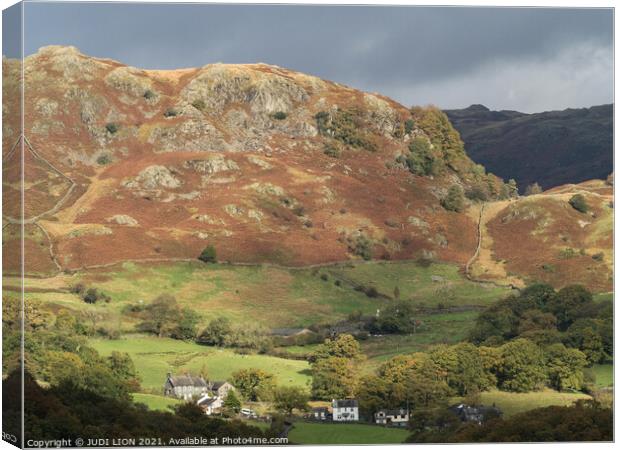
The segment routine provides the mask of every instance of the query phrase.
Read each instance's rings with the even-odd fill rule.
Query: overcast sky
[[[386,94],[407,105],[432,103],[444,108],[457,108],[480,102],[493,109],[512,109],[527,112],[588,106],[613,102],[613,13],[611,9],[552,9],[308,6],[112,4],[27,3],[25,7],[25,54],[35,53],[39,47],[51,44],[75,45],[85,54],[115,59],[132,66],[164,69],[199,66],[214,62],[237,63],[265,62],[308,73],[368,91]]]

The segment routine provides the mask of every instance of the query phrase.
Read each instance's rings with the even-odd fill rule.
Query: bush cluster
[[[318,112],[315,116],[319,133],[323,136],[335,139],[350,147],[358,148],[373,152],[377,150],[377,146],[372,140],[369,133],[365,130],[365,126],[362,113],[355,109],[348,109],[346,110],[338,109],[331,113],[324,111]]]

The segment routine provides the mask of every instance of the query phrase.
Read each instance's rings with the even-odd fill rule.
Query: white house
[[[359,408],[358,401],[354,399],[346,399],[342,400],[332,400],[333,417],[333,421],[359,421]]]
[[[206,415],[211,415],[217,412],[222,408],[224,399],[221,397],[213,397],[210,393],[206,393],[197,401],[197,405],[202,408]]]
[[[323,421],[327,420],[330,414],[329,413],[329,409],[326,407],[316,407],[312,409],[312,413],[311,417],[315,420],[318,420]]]
[[[396,409],[394,410],[380,410],[375,413],[375,420],[376,424],[390,426],[406,427],[409,421],[409,414],[408,410],[402,409]]]

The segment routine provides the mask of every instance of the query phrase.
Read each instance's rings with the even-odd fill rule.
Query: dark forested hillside
[[[506,179],[515,178],[522,193],[527,185],[536,182],[545,188],[597,178],[605,178],[613,169],[613,105],[603,105],[586,108],[528,114],[512,111],[492,111],[482,105],[472,105],[464,109],[445,111],[465,143],[468,155],[476,162],[482,164],[490,171]]]

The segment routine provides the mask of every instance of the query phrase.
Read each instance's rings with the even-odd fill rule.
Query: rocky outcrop
[[[179,187],[182,183],[171,170],[166,167],[158,165],[153,165],[144,169],[133,179],[124,182],[124,186],[131,189],[139,189],[139,188],[148,190],[161,189],[174,189]]]
[[[159,101],[160,96],[153,87],[153,83],[151,79],[144,75],[142,71],[131,67],[120,67],[113,70],[106,76],[104,80],[107,85],[125,94],[134,99],[138,98],[143,99],[150,104],[155,104]]]
[[[126,215],[115,215],[106,219],[107,222],[114,223],[118,225],[122,225],[127,226],[134,227],[139,225],[137,219],[136,221],[133,217]]]
[[[295,105],[308,100],[308,93],[300,86],[288,78],[259,70],[247,70],[247,67],[219,64],[212,64],[204,67],[200,72],[181,92],[181,97],[185,102],[190,104],[197,101],[203,102],[205,111],[212,114],[222,113],[226,107],[232,104],[248,104],[252,113],[269,114],[281,111],[286,113],[291,111]]]
[[[148,138],[148,142],[153,144],[156,152],[191,151],[220,151],[229,149],[230,147],[224,138],[223,134],[207,121],[196,119],[187,119],[169,126],[158,126],[154,127]]]
[[[233,160],[227,159],[222,155],[214,155],[204,159],[199,159],[186,161],[183,165],[184,168],[189,169],[202,174],[207,174],[209,175],[226,171],[236,171],[240,170],[238,164]]]

